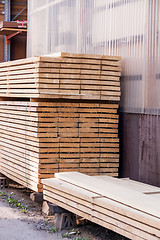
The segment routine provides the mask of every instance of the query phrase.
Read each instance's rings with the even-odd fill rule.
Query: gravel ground
[[[44,239],[49,240],[57,240],[61,239],[66,240],[70,239],[73,240],[125,240],[127,239],[115,233],[97,225],[89,222],[85,222],[85,225],[80,226],[72,231],[58,231],[54,226],[54,217],[50,217],[43,215],[41,211],[42,207],[41,204],[31,201],[29,197],[31,192],[25,188],[22,187],[12,182],[9,187],[10,188],[0,189],[0,240],[6,240],[10,239],[15,240],[33,240],[31,239],[40,240]],[[73,235],[69,234],[73,232]]]

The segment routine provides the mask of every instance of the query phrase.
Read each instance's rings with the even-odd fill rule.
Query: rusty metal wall
[[[157,186],[160,186],[160,160],[159,162],[160,156],[160,116],[156,115],[135,114],[121,113],[120,116],[120,147],[121,151],[120,154],[121,158],[120,165],[120,177],[128,177],[134,180],[138,180],[139,181]]]
[[[143,182],[149,183],[158,186],[160,186],[160,116],[152,115],[139,115],[139,180]]]

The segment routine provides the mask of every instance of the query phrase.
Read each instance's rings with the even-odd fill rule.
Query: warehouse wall
[[[122,161],[120,161],[120,177],[129,177],[134,180],[143,181],[141,182],[152,184],[156,186],[160,186],[160,149],[159,145],[160,141],[160,116],[156,115],[133,114],[121,113],[120,116],[120,122],[121,152],[121,157]]]
[[[27,40],[26,36],[21,36],[19,35],[11,39],[11,60],[21,59],[26,57],[26,48]],[[27,7],[27,0],[12,0],[11,3],[11,19],[13,19],[26,5]],[[19,20],[20,21],[26,21],[27,19],[27,8],[21,13],[19,14],[15,20],[15,21]]]
[[[10,60],[12,60],[24,58],[26,57],[26,48],[27,38],[26,36],[22,36],[18,35],[11,38],[10,56]],[[10,20],[17,21],[26,21],[27,19],[27,0],[11,0],[10,13]],[[3,56],[8,54],[7,53],[6,51],[4,54],[4,36],[0,36],[0,62],[6,61],[5,60],[3,60],[8,58]],[[4,2],[6,1],[0,1],[0,21],[4,21],[5,6]],[[22,12],[22,10],[26,5],[26,7]],[[9,17],[5,18],[8,19],[8,18]]]
[[[49,54],[54,52],[63,51],[78,53],[86,53],[112,55],[118,55],[122,56],[122,74],[121,87],[122,91],[121,104],[121,109],[123,112],[138,113],[155,113],[160,107],[160,97],[159,93],[160,87],[160,75],[159,71],[160,57],[160,4],[159,0],[105,0],[84,0],[80,1],[75,0],[41,1],[35,0],[29,2],[29,7],[28,18],[29,22],[28,37],[28,47],[27,49],[29,57],[37,55]]]

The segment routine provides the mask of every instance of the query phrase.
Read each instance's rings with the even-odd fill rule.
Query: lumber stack
[[[92,55],[74,54],[63,53],[50,57],[37,57],[29,59],[19,60],[0,64],[0,167],[3,174],[25,186],[29,187],[35,191],[42,191],[41,179],[54,177],[54,173],[59,172],[78,171],[89,175],[106,174],[113,176],[118,176],[119,156],[118,121],[117,109],[118,109],[120,93],[119,84],[120,67],[118,61],[119,57],[112,57]],[[108,76],[102,72],[106,72]],[[113,89],[109,89],[112,85]]]
[[[125,180],[115,179],[111,177],[103,176],[105,177],[97,177],[89,176],[79,173],[74,172],[70,173],[57,173],[54,179],[43,179],[42,182],[44,185],[44,199],[59,206],[100,225],[116,232],[128,238],[136,240],[156,240],[160,239],[160,205],[159,207],[160,192],[159,188],[136,182],[129,180]]]
[[[118,121],[117,108],[118,104],[92,103],[46,102],[0,101],[0,134],[1,156],[1,167],[2,171],[5,175],[14,173],[15,178],[23,180],[23,185],[31,183],[37,184],[40,183],[40,179],[53,177],[55,172],[72,171],[79,171],[90,175],[99,174],[108,174],[114,176],[118,176],[119,156]]]
[[[120,81],[121,69],[119,61],[120,57],[103,56],[95,55],[75,54],[61,53],[53,56],[56,57],[38,57],[8,62],[0,64],[0,96],[8,97],[51,98],[55,98],[95,100],[101,100],[120,101]]]
[[[21,36],[26,36],[27,32],[27,22],[19,21],[20,22],[15,21],[9,22],[11,21],[0,21],[0,35],[3,35],[1,36],[5,35],[7,36],[13,34],[17,32],[20,32]]]

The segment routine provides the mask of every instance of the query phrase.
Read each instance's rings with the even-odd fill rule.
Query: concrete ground
[[[22,214],[19,213],[10,207],[5,203],[4,202],[0,202],[0,240],[45,240],[43,239],[50,240],[57,240],[62,239],[60,234],[59,233],[53,234],[51,234],[45,231],[41,231],[34,229],[33,224],[25,221],[24,220]]]
[[[125,240],[125,238],[113,232],[94,224],[84,222],[84,224],[79,225],[76,229],[69,231],[65,230],[61,231],[60,230],[52,231],[55,229],[54,222],[54,216],[47,216],[42,214],[42,205],[38,203],[31,201],[30,196],[31,191],[15,183],[11,183],[8,188],[4,189],[0,189],[0,240],[121,240]],[[23,213],[21,207],[17,207],[13,204],[8,201],[10,197],[15,200],[21,203],[22,205],[27,207],[27,212]],[[77,234],[69,235],[72,233],[74,232]]]

